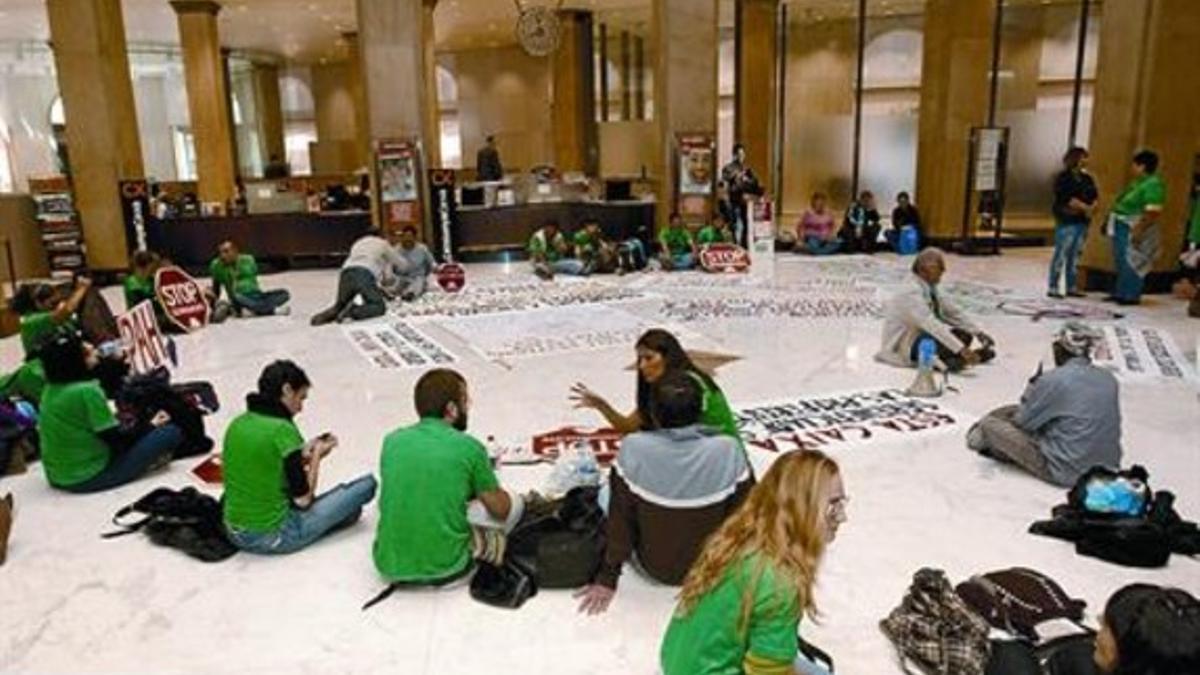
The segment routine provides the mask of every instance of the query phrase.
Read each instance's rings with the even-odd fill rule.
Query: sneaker
[[[1075,290],[1071,290],[1073,291],[1068,291],[1067,296],[1074,298],[1084,298],[1088,297],[1086,293]]]
[[[251,318],[255,316],[255,315],[250,309],[246,308],[241,308],[238,313],[239,318],[244,318],[242,319]]]
[[[1055,291],[1047,291],[1047,297],[1054,299],[1063,299],[1064,295]]]
[[[3,565],[6,559],[8,541],[11,529],[13,516],[13,498],[11,493],[0,499],[0,565]]]
[[[215,304],[210,320],[211,323],[218,324],[223,322],[229,318],[233,311],[231,304],[227,301],[221,300]]]
[[[291,313],[291,309],[290,305],[282,305],[284,306],[277,307],[274,311],[274,315],[279,316],[289,316]]]
[[[337,312],[336,308],[330,308],[311,317],[310,325],[315,326],[320,326],[335,321],[337,318]]]

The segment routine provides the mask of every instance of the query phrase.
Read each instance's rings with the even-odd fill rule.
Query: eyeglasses
[[[842,495],[830,500],[827,506],[827,512],[829,517],[845,517],[847,506],[850,500],[850,496]]]

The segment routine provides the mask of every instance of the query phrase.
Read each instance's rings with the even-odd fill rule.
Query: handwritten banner
[[[1196,372],[1168,333],[1159,329],[1123,324],[1106,326],[1104,330],[1104,340],[1099,346],[1094,356],[1094,364],[1113,370],[1117,376],[1123,379],[1162,379],[1178,381],[1196,381]]]
[[[731,297],[686,299],[665,301],[659,311],[665,319],[686,322],[701,322],[719,319],[754,319],[777,318],[828,319],[878,318],[881,314],[881,304],[874,294],[813,294],[790,297],[735,298]]]
[[[392,321],[387,323],[347,326],[344,333],[353,346],[371,363],[384,370],[419,368],[447,365],[456,361],[453,355],[434,340],[404,321]]]
[[[415,302],[399,304],[392,307],[393,314],[405,318],[442,317],[464,317],[526,311],[550,307],[602,304],[644,299],[646,294],[636,289],[588,281],[547,283],[536,281],[527,283],[489,284],[474,284],[457,293],[427,293]]]
[[[130,365],[135,373],[146,373],[163,366],[170,367],[170,358],[156,319],[152,303],[148,300],[140,303],[129,311],[117,317],[117,325],[121,340],[129,357]]]

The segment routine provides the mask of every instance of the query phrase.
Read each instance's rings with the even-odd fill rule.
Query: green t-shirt
[[[670,622],[660,650],[661,665],[664,675],[741,675],[747,653],[772,663],[792,664],[798,655],[797,632],[801,616],[796,590],[769,566],[758,572],[761,557],[748,556],[732,564],[722,580],[695,604],[688,614],[680,615],[677,611]],[[753,606],[746,629],[739,632],[738,626],[745,590],[752,585]]]
[[[92,380],[63,384],[51,383],[46,385],[42,394],[38,427],[40,436],[43,468],[49,482],[57,486],[71,486],[88,480],[100,473],[109,464],[110,448],[97,434],[118,425],[98,381]]]
[[[735,416],[723,392],[714,385],[710,387],[703,379],[693,375],[700,384],[703,391],[701,424],[717,429],[723,434],[731,436],[740,441],[740,436]]]
[[[678,255],[692,253],[693,240],[692,236],[686,228],[682,227],[666,227],[660,234],[660,242],[665,250],[671,255]]]
[[[1190,242],[1195,244],[1200,245],[1200,190],[1193,199],[1192,208],[1190,218],[1190,225],[1188,238]]]
[[[466,513],[468,503],[480,495],[497,489],[499,485],[483,445],[470,435],[456,430],[441,419],[426,418],[414,425],[394,431],[384,439],[380,465],[381,489],[379,503],[380,513],[373,553],[375,564],[380,574],[391,581],[421,582],[447,578],[465,569],[471,560],[471,530]]]
[[[721,243],[727,243],[731,240],[726,236],[725,231],[709,225],[701,229],[697,236],[697,242],[702,245]]]
[[[17,370],[5,376],[0,376],[0,395],[7,396],[19,396],[27,401],[37,404],[41,399],[46,383],[44,368],[40,359],[30,359],[22,364]]]
[[[264,533],[277,531],[286,519],[290,506],[284,469],[284,457],[303,448],[304,439],[292,420],[249,411],[234,419],[225,432],[222,454],[224,489],[224,520],[228,526],[249,532]]]
[[[562,255],[561,252],[565,246],[565,239],[561,231],[556,233],[553,239],[548,243],[545,230],[539,230],[532,235],[528,245],[528,252],[531,258],[544,257],[546,262],[555,262],[561,259]]]
[[[573,235],[573,243],[575,247],[577,255],[587,253],[593,253],[599,244],[599,241],[591,236],[586,230],[580,230]]]
[[[45,311],[38,311],[22,316],[20,320],[20,335],[22,345],[27,356],[33,352],[48,338],[54,335],[58,327],[51,312]]]
[[[134,273],[126,276],[123,283],[124,297],[127,310],[131,309],[141,303],[147,300],[154,302],[156,297],[153,279],[138,276]]]
[[[1140,216],[1148,207],[1156,207],[1160,208],[1165,204],[1166,192],[1165,184],[1157,174],[1149,174],[1138,177],[1128,185],[1114,203],[1113,212],[1122,216]]]
[[[251,255],[241,253],[233,265],[229,265],[223,262],[220,257],[215,258],[210,262],[209,270],[216,286],[231,296],[260,292],[260,288],[257,277],[258,271],[256,261]]]

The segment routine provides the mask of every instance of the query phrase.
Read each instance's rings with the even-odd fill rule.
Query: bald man
[[[886,306],[881,348],[875,357],[878,361],[902,367],[911,367],[917,363],[920,342],[925,338],[931,338],[937,343],[937,354],[942,366],[951,372],[958,372],[970,366],[989,361],[995,356],[993,339],[984,332],[947,298],[939,294],[938,285],[946,270],[945,254],[938,248],[927,248],[916,256],[912,267],[913,275],[908,285],[893,297]]]

